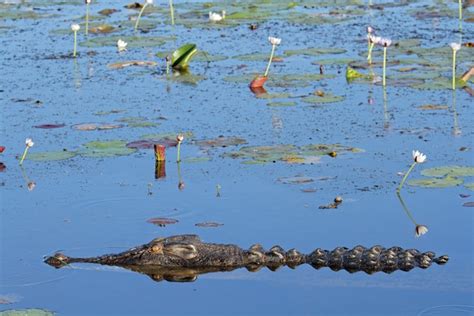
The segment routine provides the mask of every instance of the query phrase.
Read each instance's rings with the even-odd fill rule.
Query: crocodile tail
[[[399,247],[384,248],[380,246],[375,246],[370,248],[366,248],[362,246],[357,246],[351,249],[344,247],[338,247],[331,251],[321,249],[321,248],[316,249],[306,257],[306,262],[317,269],[328,267],[336,272],[343,269],[351,273],[361,271],[371,274],[377,272],[391,273],[397,270],[408,271],[416,267],[426,269],[434,262],[438,264],[444,264],[449,260],[448,256],[435,257],[434,252],[426,252],[422,253],[415,249],[403,249]]]

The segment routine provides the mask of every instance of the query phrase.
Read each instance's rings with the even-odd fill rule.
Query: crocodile
[[[266,250],[259,244],[255,244],[246,250],[232,244],[203,243],[197,235],[178,235],[165,238],[157,238],[148,243],[117,254],[109,254],[96,257],[78,258],[69,257],[61,253],[57,253],[45,259],[45,263],[59,269],[72,263],[91,263],[121,267],[150,276],[154,281],[194,281],[199,274],[223,271],[230,271],[240,268],[246,268],[250,271],[256,271],[265,266],[273,271],[285,265],[291,268],[307,263],[316,269],[327,267],[334,271],[345,270],[351,273],[362,271],[368,274],[378,272],[391,273],[397,270],[409,271],[416,267],[424,269],[428,268],[433,262],[440,265],[444,264],[450,259],[445,255],[436,257],[434,252],[421,252],[415,249],[403,249],[399,247],[385,248],[381,246],[375,246],[368,248],[361,246],[357,246],[351,249],[344,247],[338,247],[331,251],[318,248],[309,254],[303,254],[294,249],[286,251],[278,245]]]

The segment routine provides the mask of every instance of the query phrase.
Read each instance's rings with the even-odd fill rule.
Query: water
[[[345,57],[364,62],[366,49],[365,28],[370,23],[382,34],[395,39],[420,38],[422,47],[438,48],[473,33],[472,23],[464,22],[459,34],[456,4],[434,4],[424,1],[382,10],[339,4],[340,8],[364,10],[351,19],[338,24],[304,25],[284,20],[296,12],[308,13],[327,12],[338,7],[275,9],[256,31],[249,31],[250,20],[233,27],[183,28],[179,19],[190,15],[191,9],[199,9],[199,21],[206,23],[203,3],[176,3],[177,27],[162,24],[168,19],[166,2],[154,4],[158,9],[153,18],[144,16],[142,22],[155,19],[159,26],[142,36],[177,36],[160,47],[132,48],[120,56],[113,46],[94,48],[78,47],[79,58],[50,59],[72,52],[72,35],[54,31],[82,21],[83,2],[38,1],[17,7],[1,4],[0,13],[21,10],[56,15],[45,19],[3,19],[0,31],[1,94],[1,145],[7,148],[0,158],[7,168],[1,175],[1,237],[0,296],[13,301],[0,309],[42,308],[63,315],[234,314],[409,315],[467,315],[473,313],[472,208],[461,206],[473,197],[461,198],[459,194],[473,194],[463,185],[440,189],[405,186],[401,196],[417,222],[429,226],[429,232],[420,238],[414,238],[415,229],[394,192],[410,163],[412,148],[428,154],[427,163],[417,166],[409,179],[421,178],[421,169],[448,165],[473,166],[473,100],[465,90],[422,90],[392,85],[389,77],[385,101],[381,85],[346,83],[345,65],[327,64],[323,70],[336,78],[309,82],[306,86],[266,87],[270,93],[289,93],[296,97],[321,90],[346,97],[344,101],[312,107],[298,98],[282,99],[298,103],[290,107],[268,107],[266,99],[257,99],[244,84],[224,81],[225,76],[264,71],[265,61],[243,61],[234,56],[271,50],[265,39],[270,35],[283,38],[276,54],[284,57],[284,63],[274,63],[269,74],[319,73],[319,66],[310,64],[317,59]],[[276,244],[307,253],[318,247],[393,245],[450,255],[449,264],[387,275],[315,270],[309,266],[251,273],[243,269],[223,273],[203,274],[193,283],[154,282],[149,277],[118,268],[78,265],[57,270],[43,263],[43,257],[60,250],[71,256],[89,256],[119,251],[166,235],[197,233],[204,241],[236,244],[245,248],[257,242],[268,248]],[[186,138],[182,146],[182,158],[206,157],[208,161],[181,163],[181,177],[186,187],[180,191],[175,147],[167,150],[166,178],[155,180],[153,150],[142,150],[127,156],[96,158],[75,157],[67,160],[40,162],[26,159],[21,170],[15,157],[22,154],[25,137],[32,137],[35,143],[29,153],[81,149],[85,142],[100,140],[137,140],[143,134],[174,133],[192,130],[192,138]],[[220,135],[242,137],[252,146],[295,144],[339,143],[363,149],[363,153],[340,153],[335,159],[325,155],[316,164],[290,164],[282,162],[255,165],[222,156],[243,146],[199,149],[192,140],[214,138]],[[195,85],[166,81],[156,68],[107,69],[107,64],[127,60],[155,60],[163,70],[164,62],[153,55],[157,52],[171,50],[190,41],[211,55],[226,55],[228,59],[209,63],[192,61],[190,71],[206,78]],[[83,123],[114,123],[127,117],[142,117],[159,125],[152,127],[129,127],[100,131],[77,131],[71,126]],[[113,7],[122,10],[104,21],[113,25],[124,24],[123,29],[111,35],[132,35],[132,27],[124,23],[131,11],[110,0],[93,4],[91,12]],[[307,47],[334,47],[347,49],[345,54],[285,57],[283,51]],[[450,9],[453,16],[416,19],[409,13],[428,11],[427,5]],[[472,49],[463,47],[457,73],[463,73],[474,60]],[[296,176],[312,177],[316,181],[306,184],[283,184],[277,179]],[[175,218],[180,222],[162,228],[146,222],[151,217]],[[337,210],[322,210],[317,207],[330,203],[338,194],[345,200]],[[243,8],[219,1],[214,10],[227,9],[228,15]],[[37,129],[32,126],[48,123],[65,123],[62,129]],[[417,107],[428,104],[446,105],[446,109],[425,112]],[[198,227],[194,224],[208,221],[225,224],[216,228]],[[442,70],[443,77],[450,78],[450,59]],[[94,113],[115,109],[124,111],[100,116]],[[472,9],[465,9],[464,18],[472,17]],[[27,190],[27,183],[36,182],[34,190]],[[317,189],[313,194],[300,191],[309,188]],[[216,197],[216,186],[220,185],[220,197]],[[393,77],[396,66],[387,70]],[[110,36],[90,34],[91,38]],[[79,42],[86,41],[81,32]]]

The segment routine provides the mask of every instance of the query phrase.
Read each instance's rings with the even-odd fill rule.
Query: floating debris
[[[161,227],[165,227],[167,225],[175,224],[179,222],[178,220],[170,218],[151,218],[147,220],[147,222]]]
[[[326,205],[319,206],[319,209],[337,209],[340,204],[341,204],[343,200],[342,197],[338,196],[334,199],[333,203]]]
[[[194,225],[198,227],[209,228],[213,228],[222,226],[225,224],[214,222],[201,222],[203,223],[198,223]]]

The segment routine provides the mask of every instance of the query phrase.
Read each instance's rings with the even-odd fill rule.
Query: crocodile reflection
[[[378,272],[391,273],[397,270],[409,271],[416,267],[426,269],[433,263],[441,265],[448,261],[448,256],[436,257],[434,252],[421,252],[415,249],[403,249],[399,247],[386,248],[379,246],[368,248],[357,246],[351,249],[344,247],[338,247],[331,251],[318,248],[309,254],[303,254],[295,249],[285,250],[279,246],[275,246],[267,250],[257,243],[246,250],[232,244],[203,243],[197,235],[179,235],[165,238],[157,238],[148,243],[117,254],[110,254],[96,257],[80,258],[75,258],[59,253],[45,259],[46,263],[58,269],[72,263],[91,263],[121,267],[147,275],[156,281],[189,282],[195,281],[200,274],[229,271],[244,267],[251,271],[258,271],[261,267],[266,267],[273,271],[284,265],[294,268],[302,264],[308,264],[317,269],[327,267],[334,271],[345,270],[351,273],[362,271],[368,274]]]

